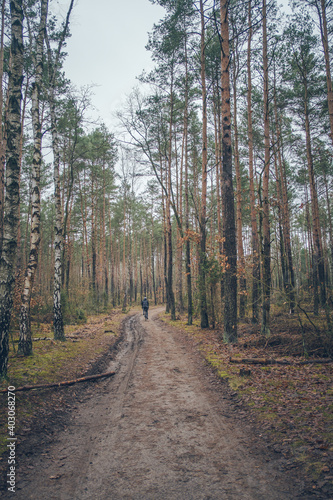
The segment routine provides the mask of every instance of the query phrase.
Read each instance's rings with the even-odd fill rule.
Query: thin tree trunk
[[[262,8],[263,22],[263,56],[264,90],[264,132],[265,154],[264,161],[262,201],[263,201],[263,217],[262,222],[263,226],[263,248],[262,252],[263,268],[263,273],[262,286],[263,290],[262,299],[262,316],[261,333],[266,336],[270,336],[270,318],[271,284],[271,274],[270,255],[271,251],[270,230],[269,182],[270,162],[270,126],[269,122],[268,69],[267,40],[267,21],[266,0],[263,0]]]
[[[318,285],[317,279],[319,280],[320,292],[320,301],[322,306],[325,306],[326,302],[325,272],[323,255],[322,251],[321,234],[319,215],[319,210],[317,193],[314,175],[312,150],[311,145],[311,137],[309,116],[308,107],[308,95],[307,82],[304,82],[305,87],[304,106],[305,127],[306,137],[306,147],[308,171],[311,197],[311,205],[313,228],[313,246],[314,244],[313,260],[314,270],[313,268],[314,282],[315,289]],[[317,307],[315,307],[315,312],[317,315]]]
[[[187,295],[188,297],[187,306],[188,319],[187,324],[192,326],[193,318],[192,287],[191,266],[191,256],[189,232],[189,192],[188,169],[188,70],[187,47],[185,40],[185,99],[184,122],[184,142],[185,164],[185,219],[186,241],[186,257],[185,266],[187,289]]]
[[[207,307],[206,288],[206,270],[207,266],[206,261],[206,231],[207,177],[208,148],[207,129],[207,104],[206,81],[205,58],[205,23],[203,5],[203,1],[200,0],[201,32],[201,76],[202,98],[202,183],[201,206],[201,210],[199,223],[200,227],[200,242],[199,265],[199,284],[201,328],[208,328],[209,326]]]
[[[282,199],[282,216],[284,239],[288,270],[288,288],[287,293],[289,301],[290,314],[294,313],[295,303],[295,279],[293,263],[291,243],[291,231],[290,226],[289,205],[287,187],[285,169],[285,164],[283,156],[283,147],[279,123],[277,123],[278,160],[279,168]]]
[[[40,107],[39,99],[41,90],[43,67],[43,53],[44,39],[48,9],[48,0],[42,0],[41,5],[41,14],[36,46],[35,75],[35,80],[32,90],[32,115],[34,142],[34,150],[32,166],[31,226],[29,259],[25,274],[24,285],[21,298],[20,319],[20,333],[18,349],[19,354],[30,355],[32,351],[30,307],[32,290],[38,263],[38,255],[40,240],[40,172],[42,160],[42,129]]]
[[[95,207],[95,202],[94,198],[95,194],[94,187],[94,179],[92,173],[91,192],[91,249],[92,259],[91,257],[92,265],[92,280],[91,287],[92,285],[93,296],[95,301],[98,299],[97,294],[97,253],[96,248],[97,242],[96,231],[97,220],[96,222]]]
[[[126,268],[126,212],[126,203],[127,205],[126,196],[126,186],[124,187],[125,193],[124,191],[123,206],[123,306],[122,308],[124,313],[126,311],[127,303],[127,289]]]
[[[9,332],[15,280],[17,242],[19,205],[20,153],[22,84],[23,80],[23,17],[22,0],[12,0],[10,4],[11,16],[11,54],[12,62],[9,77],[9,86],[8,90],[9,100],[7,119],[6,170],[5,191],[5,213],[2,251],[0,261],[0,378],[5,377],[7,372],[9,345]]]
[[[54,266],[54,283],[53,298],[54,320],[54,340],[65,340],[61,302],[62,261],[63,231],[63,227],[61,201],[60,180],[60,160],[59,143],[56,118],[54,89],[51,89],[50,109],[52,140],[54,160],[54,193],[56,217],[55,222],[54,253],[54,257],[55,261]]]
[[[326,0],[320,0],[320,8],[317,2],[316,3],[319,18],[320,26],[321,38],[324,52],[326,71],[327,94],[328,102],[328,108],[330,127],[330,136],[333,144],[333,94],[331,74],[330,60],[328,40],[327,22],[326,13]]]
[[[5,179],[4,181],[5,163],[5,151],[6,149],[5,144],[4,129],[2,120],[1,119],[0,130],[0,257],[2,251],[4,216],[4,195],[5,197],[4,189]],[[4,40],[5,18],[5,5],[7,1],[3,0],[2,4],[1,15],[1,27],[0,50],[0,106],[1,114],[3,111],[3,76],[4,54]]]
[[[252,252],[252,323],[257,324],[259,320],[259,309],[260,273],[259,248],[259,243],[256,210],[256,200],[254,182],[253,139],[252,108],[252,86],[251,63],[251,57],[252,25],[251,8],[252,10],[251,0],[249,0],[248,9],[248,22],[249,30],[247,56],[248,93],[247,94],[248,126],[249,167],[250,198],[251,216],[251,230]]]
[[[60,179],[60,161],[59,140],[57,127],[56,106],[55,94],[57,73],[61,52],[68,29],[70,16],[74,5],[74,0],[71,0],[63,30],[61,34],[54,60],[53,61],[52,53],[48,37],[46,31],[46,39],[48,50],[49,84],[49,98],[51,125],[52,144],[54,159],[54,193],[56,217],[55,224],[54,251],[54,257],[55,261],[54,268],[54,282],[53,299],[54,321],[54,336],[55,340],[65,340],[61,302],[62,256],[63,234],[62,207],[61,202]]]
[[[283,286],[283,290],[288,298],[288,286],[289,282],[288,275],[288,268],[286,260],[285,241],[283,227],[283,218],[282,214],[283,210],[283,203],[281,191],[281,182],[278,169],[278,164],[276,146],[273,146],[274,150],[274,159],[276,182],[277,204],[278,220],[279,238],[277,236],[278,231],[276,229],[276,239],[279,239],[279,243],[281,264],[282,278]],[[273,144],[275,140],[273,137]]]
[[[324,173],[323,177],[324,177],[325,192],[326,198],[327,210],[329,234],[329,242],[331,261],[331,273],[330,277],[331,287],[333,286],[333,232],[332,219],[331,204],[329,194],[327,177],[325,173]]]
[[[155,269],[155,252],[154,231],[154,226],[153,228],[154,223],[153,219],[153,215],[152,214],[151,221],[152,222],[151,229],[151,259],[152,279],[153,292],[154,302],[155,307],[157,304],[156,290]]]
[[[217,157],[216,164],[216,180],[217,202],[217,215],[218,229],[219,253],[220,263],[224,262],[223,261],[223,224],[222,220],[223,216],[222,211],[223,202],[222,183],[222,145],[221,110],[221,105],[219,89],[219,84],[218,80],[219,76],[217,76],[216,95],[216,100],[215,104],[216,108],[215,113],[216,117],[215,122],[216,120],[216,153]],[[220,300],[222,305],[224,298],[224,282],[223,273],[221,273],[220,288]]]
[[[246,286],[245,263],[243,242],[242,209],[242,187],[240,165],[239,157],[238,134],[237,109],[237,77],[239,61],[238,49],[237,46],[234,50],[233,71],[233,102],[234,114],[233,118],[234,126],[234,144],[235,160],[236,182],[236,188],[237,218],[236,216],[237,224],[236,223],[237,231],[237,249],[239,266],[238,270],[239,278],[239,292],[240,296],[239,301],[239,316],[242,320],[245,316],[246,308]]]
[[[221,91],[222,109],[222,166],[223,198],[224,236],[224,253],[226,262],[225,271],[224,287],[225,291],[224,322],[224,340],[229,343],[237,342],[237,259],[236,236],[234,205],[234,197],[232,171],[231,119],[230,98],[230,81],[229,68],[230,64],[229,41],[228,10],[229,0],[220,0],[221,22]]]
[[[168,265],[167,268],[169,300],[171,319],[174,320],[176,319],[175,307],[175,300],[173,288],[173,259],[172,236],[171,211],[171,204],[172,188],[171,175],[172,153],[172,140],[173,118],[174,109],[173,86],[173,68],[171,69],[172,75],[171,85],[170,92],[170,112],[169,135],[168,167],[168,179],[167,183],[168,189],[168,193],[166,199],[166,208],[167,230]]]
[[[107,233],[106,224],[106,192],[105,169],[105,165],[103,161],[103,202],[102,225],[102,253],[104,262],[102,264],[101,269],[103,266],[104,282],[104,306],[107,307],[109,301],[108,270],[108,266],[106,238],[106,231]]]

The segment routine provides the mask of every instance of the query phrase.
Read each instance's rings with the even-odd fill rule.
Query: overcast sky
[[[152,28],[164,15],[164,9],[151,3],[147,0],[76,0],[71,19],[70,28],[72,35],[67,44],[68,55],[65,64],[66,75],[76,87],[80,87],[92,84],[97,85],[93,90],[93,105],[99,110],[93,115],[100,116],[109,127],[112,122],[112,114],[120,105],[121,99],[130,92],[137,82],[136,77],[146,68],[152,67],[149,52],[144,49],[148,39],[148,33]],[[53,12],[57,4],[60,14],[65,17],[70,0],[54,0]]]
[[[144,70],[152,67],[149,52],[144,49],[148,39],[148,32],[152,30],[153,24],[158,22],[165,15],[165,10],[158,6],[154,5],[148,0],[77,0],[72,14],[70,27],[72,35],[67,44],[68,55],[65,64],[66,75],[76,87],[80,87],[92,84],[96,84],[92,101],[97,111],[93,113],[94,117],[100,116],[103,122],[111,128],[115,122],[112,116],[115,111],[120,108],[121,101],[129,94],[137,82],[136,77]],[[52,11],[65,17],[70,0],[52,0]],[[280,0],[279,4],[287,5],[288,0]]]

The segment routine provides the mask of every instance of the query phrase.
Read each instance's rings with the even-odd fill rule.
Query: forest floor
[[[116,370],[116,376],[101,381],[54,390],[49,389],[16,394],[19,408],[34,408],[18,428],[16,498],[85,499],[180,499],[283,499],[332,498],[332,436],[329,417],[331,365],[252,366],[246,377],[238,374],[243,365],[230,365],[229,356],[244,356],[249,342],[251,355],[267,356],[267,345],[261,345],[254,335],[249,339],[244,331],[241,342],[232,352],[218,341],[218,331],[203,331],[197,326],[187,327],[184,321],[170,322],[160,309],[151,312],[149,321],[145,322],[141,314],[133,312],[125,318],[120,329],[120,314],[98,319],[94,326],[84,325],[73,334],[80,350],[57,376],[68,379],[84,374]],[[306,422],[304,432],[299,430],[302,418]],[[4,454],[1,468],[6,471],[6,458]],[[3,491],[3,499],[11,493]],[[10,385],[18,382],[10,379]],[[18,421],[22,418],[19,410]]]

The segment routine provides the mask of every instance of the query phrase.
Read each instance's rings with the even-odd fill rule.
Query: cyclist
[[[143,300],[142,299],[142,303],[143,315],[144,315],[146,319],[148,319],[148,315],[149,303],[148,299],[145,296]]]

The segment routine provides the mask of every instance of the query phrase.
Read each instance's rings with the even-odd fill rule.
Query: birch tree
[[[43,73],[43,50],[48,8],[48,0],[41,0],[40,23],[36,40],[35,55],[35,80],[32,86],[32,107],[31,112],[32,116],[34,147],[31,181],[31,221],[30,250],[27,268],[26,268],[20,313],[20,334],[18,351],[20,354],[29,355],[32,353],[32,347],[30,317],[30,305],[33,285],[35,277],[38,261],[38,255],[40,239],[40,172],[42,160],[42,128],[40,108],[40,97]]]
[[[57,81],[61,52],[65,39],[68,34],[69,22],[75,0],[71,0],[64,25],[59,37],[59,41],[55,54],[52,53],[49,36],[46,32],[46,39],[48,51],[49,94],[49,100],[52,142],[54,161],[54,196],[56,212],[55,234],[54,245],[54,256],[55,260],[54,269],[54,284],[53,297],[54,319],[54,338],[57,340],[65,340],[61,302],[62,259],[63,233],[63,227],[60,186],[60,157],[59,140],[57,124],[56,101],[56,95]]]
[[[4,211],[4,183],[5,161],[5,145],[4,128],[1,120],[0,131],[0,255],[1,255],[3,235]],[[0,47],[0,109],[2,115],[3,109],[3,103],[4,99],[3,92],[4,58],[4,46],[5,24],[5,11],[6,1],[4,0],[2,1],[1,16],[1,24]]]
[[[23,73],[23,17],[22,0],[12,0],[10,4],[11,20],[11,66],[9,74],[7,126],[5,193],[5,209],[3,241],[0,263],[0,377],[6,376],[7,371],[9,344],[9,333],[15,276],[15,269],[17,249],[17,239],[19,220],[19,192],[20,158],[21,122],[21,108]]]

